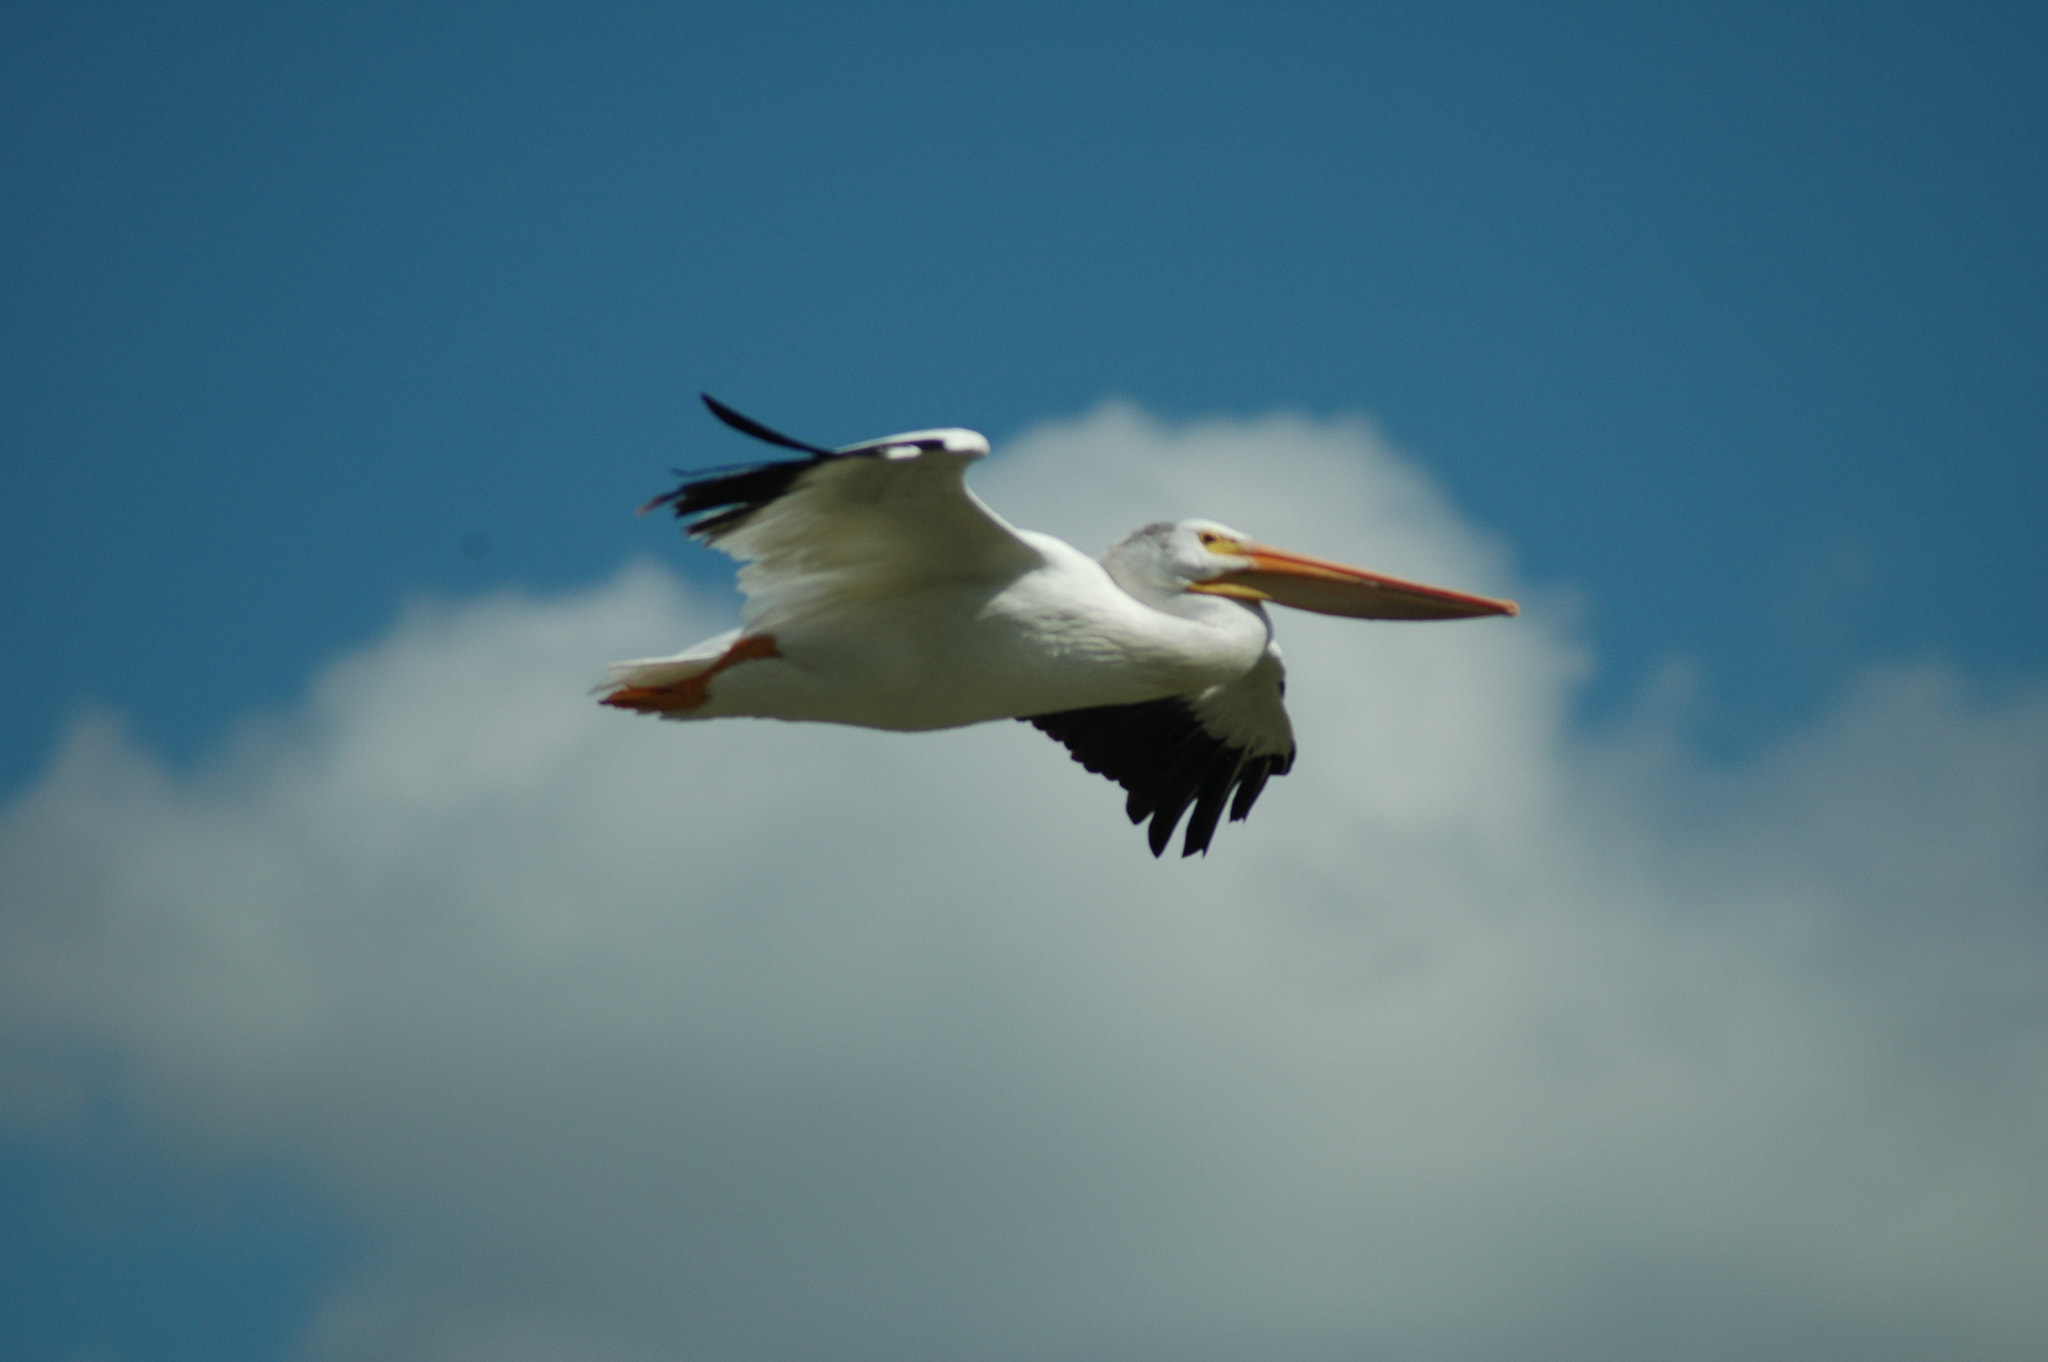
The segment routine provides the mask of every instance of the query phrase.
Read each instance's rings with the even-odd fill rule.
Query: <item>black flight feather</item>
[[[721,403],[707,393],[700,393],[701,399],[716,417],[733,428],[765,442],[822,457],[831,457],[834,451],[799,441],[775,431]]]
[[[742,525],[752,515],[790,491],[801,475],[829,459],[840,457],[835,451],[801,442],[773,430],[728,407],[706,394],[699,394],[710,411],[724,423],[758,440],[811,455],[810,459],[776,461],[724,470],[706,470],[696,473],[677,472],[687,480],[674,490],[652,499],[640,508],[642,514],[667,504],[679,518],[712,511],[687,527],[688,534],[712,542]]]
[[[1294,753],[1251,755],[1208,732],[1184,696],[1152,701],[1063,711],[1023,719],[1066,746],[1075,760],[1090,771],[1113,780],[1128,792],[1126,812],[1134,824],[1150,819],[1148,841],[1155,856],[1162,854],[1183,814],[1193,805],[1183,844],[1183,857],[1207,851],[1227,802],[1231,822],[1244,820],[1269,777],[1289,771]]]

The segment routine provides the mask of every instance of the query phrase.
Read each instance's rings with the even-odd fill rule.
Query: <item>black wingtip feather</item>
[[[1226,752],[1223,759],[1213,760],[1210,764],[1188,823],[1184,844],[1183,857],[1207,851],[1232,789],[1233,779],[1237,776],[1240,764],[1233,753]]]
[[[821,460],[816,458],[802,461],[788,460],[766,463],[714,476],[696,478],[648,502],[643,512],[668,504],[679,518],[710,512],[686,527],[688,534],[711,542],[740,525],[748,517],[788,492],[799,477]]]
[[[679,518],[706,513],[685,528],[689,535],[711,542],[740,527],[749,517],[789,492],[803,474],[828,459],[839,457],[834,451],[800,442],[773,430],[728,407],[706,394],[699,394],[711,413],[729,426],[761,441],[810,454],[811,458],[742,465],[677,474],[686,479],[679,487],[649,500],[638,509],[641,515],[668,505]]]
[[[1155,857],[1162,856],[1184,814],[1193,806],[1183,843],[1183,857],[1207,852],[1227,804],[1232,822],[1245,818],[1269,776],[1288,772],[1294,754],[1253,756],[1206,731],[1185,699],[1176,697],[1154,701],[1065,711],[1023,719],[1066,746],[1075,760],[1090,771],[1115,781],[1127,791],[1126,812],[1134,824],[1151,820],[1146,839]]]
[[[771,444],[819,456],[830,456],[834,451],[799,441],[773,430],[718,401],[707,393],[700,393],[700,397],[712,414],[727,425],[752,437]]]

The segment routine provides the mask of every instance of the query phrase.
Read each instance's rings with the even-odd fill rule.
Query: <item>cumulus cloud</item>
[[[421,608],[193,773],[169,774],[106,718],[78,724],[49,773],[0,822],[0,1109],[61,1139],[61,1095],[110,1083],[160,1138],[299,1166],[373,1232],[372,1260],[330,1290],[305,1358],[1239,1358],[2008,1357],[2048,1345],[2048,1007],[2048,699],[1985,700],[1936,666],[1874,674],[1815,730],[1737,770],[1700,770],[1656,724],[1589,738],[1569,721],[1586,658],[1539,594],[1522,620],[1393,627],[1284,614],[1301,762],[1205,860],[1154,862],[1113,790],[1023,724],[913,737],[754,722],[672,726],[598,709],[584,693],[606,659],[669,650],[728,624],[714,599],[646,566],[583,594]],[[1273,420],[1167,427],[1113,406],[1028,435],[975,478],[1005,515],[1097,550],[1136,523],[1203,513],[1275,542],[1473,591],[1513,592],[1511,565],[1365,424]]]

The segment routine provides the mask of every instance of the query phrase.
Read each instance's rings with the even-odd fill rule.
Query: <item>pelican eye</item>
[[[1212,531],[1199,531],[1198,535],[1200,543],[1205,547],[1220,554],[1239,554],[1241,550],[1238,544],[1226,536]]]

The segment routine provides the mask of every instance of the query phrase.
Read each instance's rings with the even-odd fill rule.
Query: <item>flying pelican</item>
[[[1123,786],[1132,823],[1150,820],[1149,847],[1158,857],[1191,804],[1182,855],[1206,852],[1227,802],[1231,820],[1244,820],[1269,777],[1289,772],[1297,750],[1283,702],[1284,671],[1264,602],[1354,618],[1416,620],[1518,614],[1516,603],[1441,590],[1265,546],[1219,523],[1198,519],[1144,526],[1094,560],[1058,539],[1008,525],[965,486],[966,465],[990,452],[985,437],[968,429],[924,429],[829,450],[781,435],[705,395],[712,414],[740,432],[809,457],[701,472],[640,508],[697,517],[685,532],[741,560],[742,626],[673,656],[614,664],[601,703],[679,720],[750,716],[920,732],[1017,717],[1060,741],[1083,766]]]

